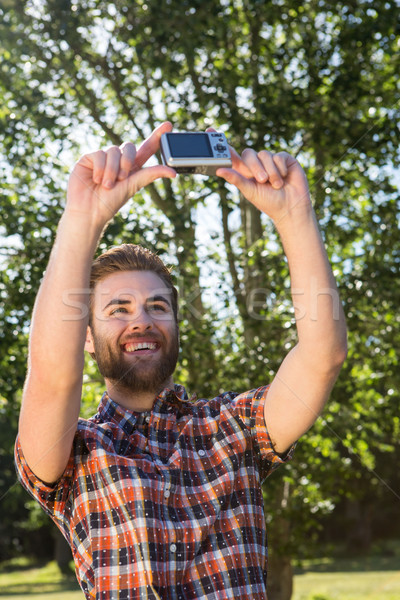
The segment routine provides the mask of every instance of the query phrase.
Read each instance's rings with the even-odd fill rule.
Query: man
[[[270,386],[239,394],[230,392],[209,400],[189,400],[184,389],[171,380],[178,353],[177,298],[168,272],[158,258],[137,246],[127,245],[110,250],[92,264],[92,258],[104,227],[129,198],[158,177],[174,178],[176,172],[165,166],[142,167],[158,149],[161,134],[171,130],[171,124],[165,122],[137,150],[131,143],[84,156],[73,169],[69,182],[66,205],[48,267],[36,301],[32,320],[28,372],[23,397],[16,460],[22,482],[61,529],[72,547],[78,579],[87,599],[201,599],[266,598],[266,532],[260,483],[274,468],[291,457],[294,442],[313,424],[327,399],[346,354],[346,331],[335,283],[317,227],[304,174],[298,162],[287,154],[247,149],[240,156],[232,149],[232,169],[220,169],[217,174],[238,188],[247,199],[272,219],[281,237],[290,268],[293,293],[301,297],[297,314],[298,345],[288,353]],[[107,387],[96,415],[87,421],[78,418],[81,397],[84,348],[95,356]],[[86,294],[91,280],[92,295]]]

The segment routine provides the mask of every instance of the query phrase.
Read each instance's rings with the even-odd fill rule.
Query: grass
[[[358,572],[308,573],[302,576],[295,576],[293,600],[399,600],[400,596],[400,571],[379,572],[373,571],[367,572]]]
[[[303,561],[302,566],[295,569],[293,600],[400,600],[400,542],[397,543],[364,557],[340,558],[325,558]],[[44,565],[37,565],[26,559],[15,559],[0,565],[0,600],[84,600],[83,594],[80,590],[74,575],[62,575],[53,561]]]
[[[387,543],[384,548],[377,548],[366,556],[346,558],[337,556],[338,552],[336,548],[336,557],[317,559],[304,562],[301,568],[295,569],[293,600],[400,600],[400,542]]]
[[[74,573],[68,576],[61,574],[55,562],[51,562],[44,565],[38,565],[27,559],[21,558],[6,562],[0,565],[0,600],[46,600],[84,600],[84,596],[78,585]]]

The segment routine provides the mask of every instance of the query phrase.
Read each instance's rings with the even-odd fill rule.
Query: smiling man
[[[142,247],[126,244],[103,255],[94,263],[91,273],[91,288],[94,292],[85,347],[94,357],[103,376],[110,396],[121,405],[132,410],[150,410],[156,396],[164,388],[172,385],[172,379],[179,353],[179,340],[177,318],[176,291],[173,286],[169,272],[160,259]],[[111,268],[116,270],[110,274]],[[151,267],[156,270],[147,270]]]
[[[179,352],[177,294],[167,268],[155,254],[129,243],[109,250],[93,261],[93,256],[105,225],[138,190],[160,177],[175,177],[175,171],[165,166],[143,167],[159,148],[160,136],[172,128],[165,122],[137,150],[131,143],[86,155],[75,165],[69,180],[66,208],[60,222],[52,254],[35,303],[30,336],[29,360],[15,453],[19,479],[63,532],[71,547],[81,588],[88,600],[266,600],[267,555],[266,526],[261,482],[277,467],[291,458],[296,440],[313,424],[326,402],[346,354],[346,330],[336,286],[318,230],[304,173],[298,162],[287,154],[247,149],[240,156],[231,148],[232,169],[219,169],[216,174],[238,188],[246,198],[272,219],[281,237],[290,268],[293,293],[302,298],[302,307],[296,306],[298,343],[286,356],[271,383],[242,393],[227,392],[206,400],[190,397],[172,378]],[[96,414],[89,420],[79,419],[85,349],[95,357],[106,386]],[[74,302],[65,301],[73,293]]]

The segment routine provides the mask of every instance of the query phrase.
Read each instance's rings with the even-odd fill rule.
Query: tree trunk
[[[346,499],[346,515],[347,525],[346,544],[348,552],[358,552],[367,553],[370,549],[372,533],[371,529],[372,513],[371,506],[362,504],[359,500]]]
[[[268,600],[291,600],[293,589],[293,572],[289,550],[291,530],[290,522],[286,517],[286,511],[290,497],[290,487],[289,482],[283,481],[276,497],[276,504],[277,508],[272,523],[270,524],[269,543],[268,574],[267,584]]]
[[[185,211],[182,207],[180,212],[175,215],[173,222],[175,237],[178,247],[177,257],[178,261],[180,302],[180,317],[184,321],[188,335],[187,339],[181,338],[181,344],[186,362],[185,368],[188,372],[187,384],[190,392],[195,392],[204,397],[215,393],[215,358],[212,340],[213,330],[211,321],[207,317],[207,311],[204,307],[200,282],[200,272],[196,247],[195,228],[189,208]]]
[[[268,600],[290,600],[293,592],[293,571],[290,559],[291,558],[277,554],[271,553],[268,560],[268,583],[267,587],[268,591]]]
[[[55,540],[54,547],[54,557],[61,572],[65,574],[70,573],[69,563],[72,559],[71,549],[65,538],[57,528],[55,528],[54,535]]]

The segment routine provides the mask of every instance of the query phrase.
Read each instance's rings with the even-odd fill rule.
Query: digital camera
[[[217,169],[222,167],[226,167],[230,168],[232,165],[229,146],[224,134],[219,132],[179,132],[177,133],[166,133],[161,136],[161,152],[163,164],[173,168],[178,173],[214,175]]]

